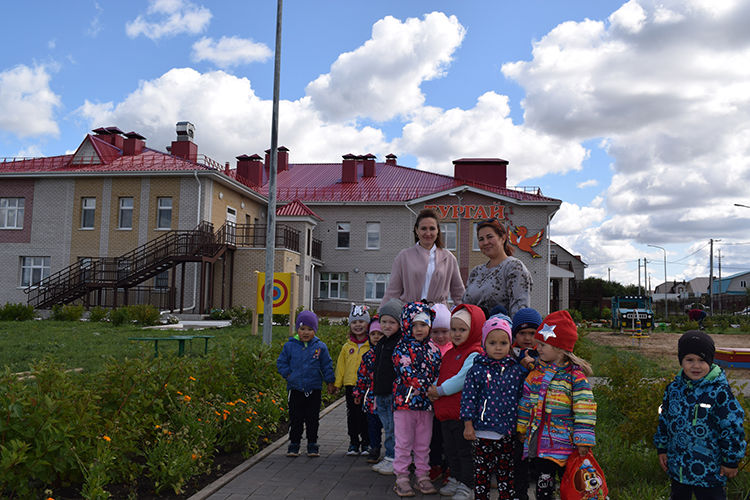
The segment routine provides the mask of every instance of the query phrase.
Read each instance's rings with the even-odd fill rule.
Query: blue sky
[[[564,201],[552,224],[552,237],[589,263],[588,275],[637,282],[636,259],[649,258],[653,285],[663,281],[663,252],[647,244],[666,247],[669,280],[708,275],[708,239],[721,239],[723,276],[748,269],[750,209],[734,207],[732,203],[750,204],[748,154],[750,140],[750,2],[723,0],[590,0],[506,2],[486,1],[380,1],[314,2],[286,0],[283,17],[280,142],[291,149],[291,161],[338,161],[344,153],[396,153],[403,165],[451,174],[453,158],[486,155],[509,160],[509,184],[541,186],[544,194]],[[146,135],[149,146],[162,150],[173,139],[176,120],[193,121],[199,150],[222,163],[269,147],[276,2],[129,1],[125,2],[14,2],[3,7],[7,23],[0,37],[6,48],[0,55],[0,157],[52,155],[74,150],[90,128],[114,125]]]

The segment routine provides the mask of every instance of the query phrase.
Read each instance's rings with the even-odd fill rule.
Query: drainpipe
[[[314,273],[315,267],[316,267],[314,263],[311,263],[310,285],[309,304],[309,310],[313,311],[314,287]]]
[[[194,170],[194,177],[197,183],[198,191],[198,208],[196,214],[196,227],[200,224],[201,220],[201,213],[202,185],[199,179],[197,174],[197,170]],[[193,299],[193,303],[188,307],[183,309],[193,310],[195,308],[197,301],[198,273],[198,266],[194,266],[194,276]]]
[[[418,216],[418,214],[412,210],[407,202],[404,206],[416,217]]]

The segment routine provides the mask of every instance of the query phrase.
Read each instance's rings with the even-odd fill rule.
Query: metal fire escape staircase
[[[170,231],[154,239],[119,257],[98,257],[75,263],[45,278],[38,284],[25,289],[28,304],[38,308],[48,308],[56,304],[66,304],[82,297],[91,292],[107,288],[114,289],[129,289],[183,262],[214,262],[225,253],[228,247],[234,248],[235,225],[228,222],[214,233],[212,224],[204,221],[192,230],[176,230]]]

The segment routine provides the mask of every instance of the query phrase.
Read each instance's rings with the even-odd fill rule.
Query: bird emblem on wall
[[[532,247],[538,245],[542,238],[544,231],[544,229],[532,236],[527,236],[528,230],[525,226],[515,226],[514,230],[509,232],[510,242],[515,245],[521,250],[530,253],[533,258],[541,258],[541,255],[535,252]]]

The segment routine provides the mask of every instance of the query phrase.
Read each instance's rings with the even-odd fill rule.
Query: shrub
[[[58,321],[78,321],[82,318],[84,310],[83,306],[70,304],[63,305],[55,304],[52,309],[52,315],[51,319]]]
[[[576,324],[580,323],[583,321],[583,317],[580,311],[579,311],[575,309],[568,309],[568,311],[571,316],[573,320]]]
[[[159,324],[160,315],[158,309],[154,306],[150,304],[139,304],[137,305],[127,306],[129,317],[138,324],[144,326],[150,326]]]
[[[215,320],[227,320],[231,319],[231,315],[229,311],[217,308],[215,308],[210,311],[209,315],[210,319]]]
[[[22,303],[6,303],[4,307],[0,307],[0,320],[5,321],[26,321],[34,318],[34,310],[33,306],[21,304]]]
[[[94,322],[102,322],[107,320],[107,316],[108,314],[107,310],[99,306],[97,306],[92,308],[89,312],[89,318],[88,316],[89,321]]]
[[[233,326],[239,326],[248,325],[252,324],[253,316],[253,311],[251,308],[247,308],[240,306],[235,306],[227,311],[230,318]]]
[[[602,308],[602,309],[600,317],[604,320],[611,320],[612,314],[611,308],[607,307]]]
[[[131,320],[130,316],[129,309],[125,307],[111,309],[108,314],[109,320],[114,326],[119,326],[130,322]]]

